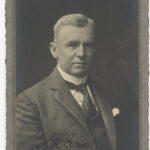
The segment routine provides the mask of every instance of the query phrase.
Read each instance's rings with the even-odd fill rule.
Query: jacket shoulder
[[[49,84],[49,76],[47,76],[47,77],[37,83],[31,87],[25,90],[19,94],[18,95],[17,97],[23,97],[21,96],[30,97],[28,98],[33,97],[38,97],[42,95],[47,91]]]
[[[108,80],[100,79],[90,78],[90,82],[98,89],[100,89],[106,91],[113,88],[113,87],[109,81]]]

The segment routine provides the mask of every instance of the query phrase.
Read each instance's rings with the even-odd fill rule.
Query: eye
[[[77,42],[70,42],[66,45],[69,47],[73,47],[73,48],[78,46],[80,44]]]
[[[90,43],[85,43],[84,45],[85,47],[93,49],[94,47],[94,43],[92,42],[88,42]]]

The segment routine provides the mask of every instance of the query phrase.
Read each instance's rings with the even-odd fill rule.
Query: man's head
[[[95,24],[93,20],[81,14],[72,14],[64,16],[58,20],[54,27],[54,42],[51,42],[50,47],[51,54],[52,54],[54,58],[56,58],[58,64],[61,68],[64,71],[74,76],[81,77],[87,75],[91,62],[92,57],[93,55],[95,43]]]

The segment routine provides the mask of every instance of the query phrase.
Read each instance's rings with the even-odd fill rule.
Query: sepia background
[[[49,44],[53,39],[53,27],[56,22],[61,16],[72,13],[82,13],[94,19],[97,27],[97,46],[95,56],[91,70],[91,75],[98,79],[103,79],[108,80],[117,92],[119,104],[128,111],[130,109],[132,110],[135,120],[132,119],[135,130],[130,132],[137,132],[138,130],[138,90],[139,86],[138,79],[138,61],[138,35],[139,37],[138,28],[138,0],[68,0],[21,0],[16,0],[16,73],[16,94],[17,94],[30,87],[50,74],[56,63],[49,51]],[[138,140],[138,133],[136,133],[137,137],[134,137],[136,143]]]

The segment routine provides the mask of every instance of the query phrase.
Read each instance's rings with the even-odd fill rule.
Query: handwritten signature
[[[75,138],[75,133],[73,132],[71,133],[64,139],[61,138],[56,135],[56,131],[49,139],[48,144],[49,148],[59,148],[57,149],[62,148],[88,148],[90,146],[91,142],[85,142],[77,141]]]

